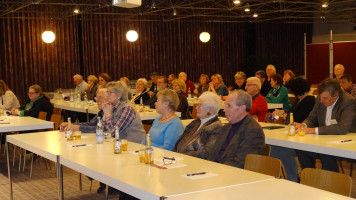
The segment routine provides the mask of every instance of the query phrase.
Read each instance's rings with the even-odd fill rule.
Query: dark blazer
[[[188,125],[186,127],[181,137],[178,139],[173,151],[197,157],[201,157],[201,154],[205,154],[203,152],[203,148],[209,139],[209,138],[217,129],[221,128],[222,124],[217,116],[209,120],[197,131],[196,130],[200,125],[201,121],[200,119],[196,119],[193,121]],[[179,146],[179,149],[183,149],[183,151],[178,151],[178,148]],[[186,146],[181,146],[181,145],[185,145]]]
[[[38,99],[33,102],[33,105],[30,110],[26,111],[25,109],[26,105],[30,103],[31,100],[29,99],[25,102],[25,106],[24,104],[20,109],[22,111],[23,109],[24,113],[24,116],[30,116],[36,118],[38,118],[39,112],[44,111],[42,112],[47,112],[46,120],[50,122],[51,116],[53,113],[53,107],[49,100],[44,96],[41,93],[42,97]]]
[[[96,85],[93,85],[91,89],[87,90],[86,91],[87,96],[88,100],[94,100],[94,99],[96,96],[97,90],[98,88],[98,84],[94,84]]]
[[[181,93],[177,93],[179,99],[179,103],[178,107],[176,111],[179,112],[181,112],[181,119],[185,119],[187,118],[188,108],[189,105],[186,97],[182,91]]]
[[[345,134],[351,132],[356,132],[356,102],[354,98],[350,94],[343,92],[341,92],[337,101],[332,111],[331,119],[335,119],[338,123],[326,127],[325,121],[327,108],[320,101],[320,96],[318,96],[314,107],[307,119],[303,122],[310,128],[314,127],[318,127],[318,131],[320,135],[340,135]]]
[[[249,154],[258,154],[262,155],[264,151],[265,147],[265,137],[262,129],[258,122],[249,115],[247,115],[242,123],[231,140],[222,156],[221,163],[224,164],[236,167],[243,168],[246,155]],[[209,160],[214,161],[218,154],[233,124],[229,123],[219,129],[218,132],[210,137],[209,140],[205,146],[207,154],[202,156]]]
[[[134,103],[136,104],[140,104],[140,98],[142,98],[142,101],[145,102],[149,99],[150,99],[150,97],[146,88],[143,92],[140,92],[142,93],[138,96],[133,97],[134,99]]]

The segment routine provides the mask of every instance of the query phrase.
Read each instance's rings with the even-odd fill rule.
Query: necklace
[[[173,114],[165,118],[160,118],[160,121],[165,121],[170,118],[174,115],[176,114]]]

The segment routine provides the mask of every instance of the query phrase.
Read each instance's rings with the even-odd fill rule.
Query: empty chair
[[[57,114],[52,114],[51,119],[50,121],[54,123],[54,130],[58,130],[59,124],[60,126],[61,115]]]
[[[328,191],[347,196],[351,195],[352,184],[352,180],[350,176],[343,174],[325,170],[320,169],[308,168],[304,168],[301,174],[300,181],[301,185],[302,184]]]
[[[47,112],[45,112],[41,111],[40,113],[39,111],[38,119],[45,120],[46,120]]]
[[[284,172],[284,168],[282,163],[279,159],[267,156],[260,155],[254,154],[248,154],[246,157],[245,162],[244,169],[272,176],[278,178],[286,178],[286,176]]]

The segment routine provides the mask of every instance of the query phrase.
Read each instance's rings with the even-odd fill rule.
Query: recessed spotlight
[[[78,14],[79,13],[79,9],[74,9],[73,12],[74,13]]]
[[[250,12],[250,6],[248,2],[247,4],[246,2],[244,11],[246,12]]]
[[[258,16],[257,12],[256,14],[255,12],[253,15],[254,18],[257,18]]]
[[[242,2],[239,0],[235,0],[232,2],[236,5],[240,4]]]
[[[322,4],[322,8],[327,8],[328,7],[328,3],[326,2],[325,2]]]

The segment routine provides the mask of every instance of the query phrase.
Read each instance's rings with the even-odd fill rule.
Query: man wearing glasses
[[[259,122],[264,122],[265,115],[268,111],[267,101],[266,100],[260,93],[261,88],[261,84],[260,80],[256,77],[251,77],[247,79],[246,86],[245,85],[246,92],[252,96],[252,106],[250,110],[250,115],[253,116],[257,116]]]

